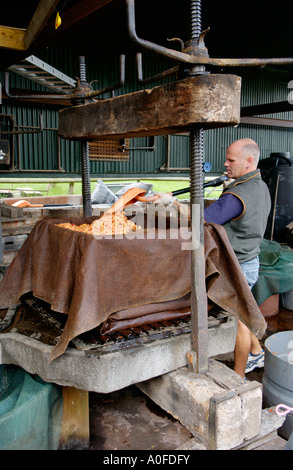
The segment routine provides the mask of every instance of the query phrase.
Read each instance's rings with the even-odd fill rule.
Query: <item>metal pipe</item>
[[[173,67],[167,70],[153,76],[143,79],[142,64],[142,54],[137,52],[136,56],[137,68],[137,73],[138,83],[142,85],[145,85],[149,83],[167,78],[171,76],[173,76],[179,73],[181,67],[177,66]]]
[[[15,94],[11,94],[9,88],[9,72],[5,72],[4,75],[4,90],[8,98],[15,99],[33,99],[31,98],[38,99],[52,99],[56,100],[57,99],[64,100],[68,100],[70,99],[68,94],[64,95],[65,94],[56,94],[52,93],[48,94],[41,94],[43,93],[37,94],[32,94],[24,95],[26,94],[19,95]]]
[[[149,138],[148,136],[149,146],[143,147],[126,147],[125,143],[125,139],[123,139],[122,148],[123,151],[128,150],[126,151],[135,150],[140,150],[155,151],[155,138],[154,136],[150,136]]]
[[[193,57],[198,60],[191,61],[194,63],[198,63],[207,66],[224,67],[251,66],[258,67],[269,65],[293,65],[293,58],[212,58],[203,56],[198,58]]]
[[[136,33],[135,20],[135,5],[134,0],[126,0],[127,23],[129,35],[132,40],[139,45],[144,48],[155,52],[166,57],[179,61],[184,62],[190,62],[190,57],[188,54],[170,49],[164,47],[143,39],[139,38]]]
[[[20,146],[20,135],[28,132],[22,132],[18,131],[11,131],[11,135],[16,134],[17,138],[17,165],[14,165],[14,139],[12,139],[11,152],[11,161],[9,169],[2,169],[1,172],[10,173],[56,173],[65,172],[61,165],[60,144],[60,137],[57,138],[57,170],[52,169],[48,170],[40,169],[34,170],[36,169],[22,169],[21,163],[21,159],[19,150]],[[17,129],[20,128],[33,128],[38,129],[38,127],[34,126],[19,125],[15,126],[14,121],[14,115],[9,115],[1,114],[0,117],[9,117],[13,123],[12,127]],[[57,131],[57,128],[43,127],[42,131]],[[41,131],[37,131],[38,134]],[[5,131],[2,132],[5,134]]]
[[[9,167],[8,171],[13,171],[14,167],[14,149],[15,147],[14,138],[11,138],[9,144],[10,142],[10,153],[11,157],[10,160]],[[13,114],[2,114],[1,112],[0,117],[8,118],[10,121],[10,126],[14,131],[15,127],[15,118]],[[8,170],[1,170],[1,172],[6,171]]]
[[[1,168],[1,173],[14,173],[12,174],[19,173],[47,173],[52,174],[50,173],[55,173],[57,174],[61,172],[65,172],[65,170],[64,169],[58,170],[42,170],[24,169],[16,169],[2,170]]]
[[[43,121],[43,116],[41,113],[39,116],[39,127],[33,126],[22,126],[20,127],[24,127],[32,129],[36,129],[34,130],[28,130],[20,131],[16,130],[8,131],[0,131],[0,135],[4,135],[25,134],[40,133],[44,130]]]

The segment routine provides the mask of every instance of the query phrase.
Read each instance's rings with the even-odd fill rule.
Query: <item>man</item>
[[[250,288],[256,283],[259,273],[259,258],[260,246],[266,227],[271,205],[270,195],[266,184],[262,181],[260,172],[257,168],[260,153],[258,145],[253,140],[245,138],[233,142],[228,148],[226,154],[226,160],[224,164],[227,170],[228,177],[233,180],[224,190],[220,198],[205,209],[204,216],[206,222],[220,224],[224,227],[232,247],[237,257]],[[234,354],[234,370],[243,377],[256,367],[263,367],[264,361],[264,354],[258,340],[242,322],[238,320],[238,328]],[[186,208],[170,195],[158,193],[159,198],[154,203],[172,203],[182,214]]]

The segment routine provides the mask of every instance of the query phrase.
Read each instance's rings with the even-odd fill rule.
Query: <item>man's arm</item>
[[[232,219],[240,217],[244,209],[243,204],[239,198],[230,193],[223,194],[223,195],[207,207],[204,211],[204,218],[207,223],[213,223],[217,224],[222,225]]]
[[[244,208],[242,203],[240,199],[232,194],[228,193],[223,195],[207,207],[204,211],[204,218],[205,222],[209,223],[213,223],[221,225],[232,219],[238,218],[243,212]],[[160,198],[154,203],[172,204],[171,205],[176,208],[181,217],[188,218],[190,213],[190,209],[189,205],[180,203],[177,199],[174,199],[171,195],[165,194],[160,194]]]

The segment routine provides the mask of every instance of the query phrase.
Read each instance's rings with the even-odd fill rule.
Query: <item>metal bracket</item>
[[[145,147],[127,147],[125,142],[127,141],[124,139],[123,138],[122,149],[123,151],[136,150],[140,150],[155,151],[155,137],[153,136],[149,136],[148,139],[149,145]]]

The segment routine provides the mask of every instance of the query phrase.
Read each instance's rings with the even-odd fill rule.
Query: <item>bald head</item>
[[[231,178],[236,179],[245,174],[257,169],[260,153],[259,147],[255,141],[251,139],[247,138],[243,138],[236,141],[231,144],[228,148],[226,154],[226,161],[224,165],[227,169],[228,176]]]
[[[254,140],[248,138],[244,138],[238,140],[233,143],[238,143],[240,147],[240,151],[243,157],[245,158],[251,156],[253,159],[255,166],[257,167],[259,159],[260,154],[260,150],[257,144]]]

